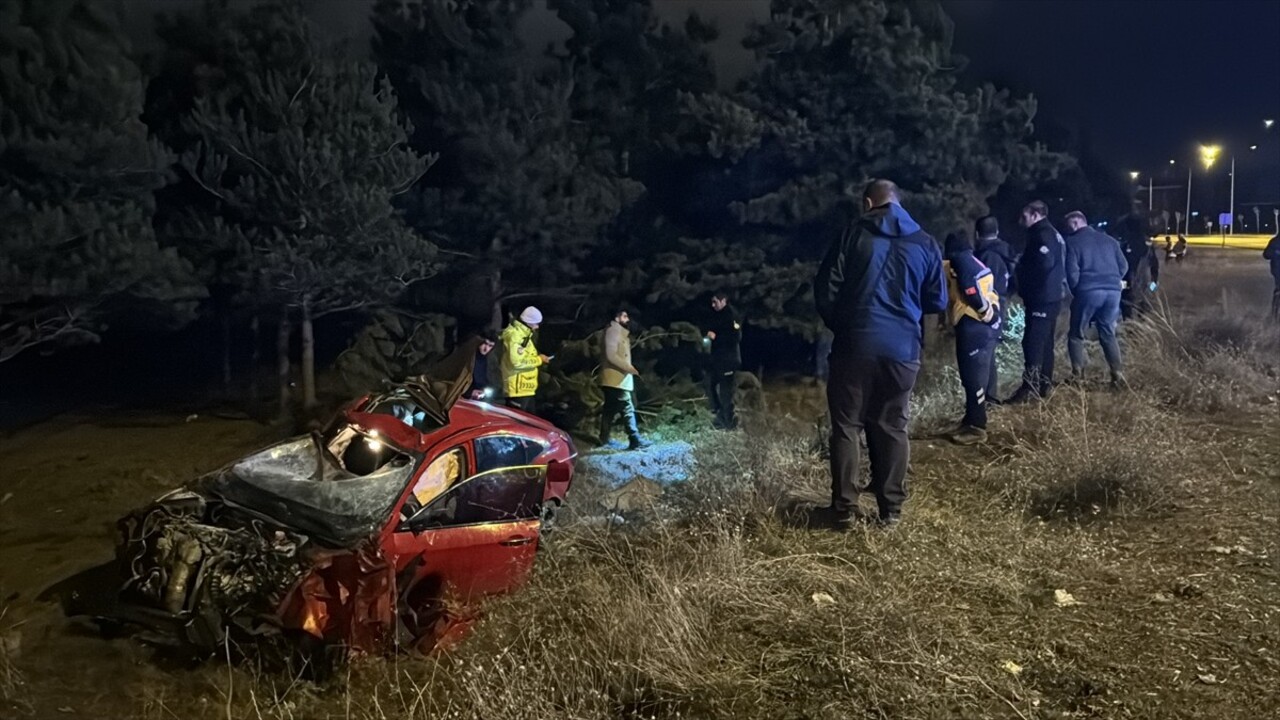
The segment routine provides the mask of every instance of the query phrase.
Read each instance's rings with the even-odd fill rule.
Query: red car
[[[457,398],[455,384],[434,384],[423,378],[350,403],[323,431],[265,448],[162,498],[118,522],[117,563],[123,582],[109,606],[75,611],[115,624],[143,625],[155,639],[206,651],[221,648],[226,633],[237,639],[284,636],[293,645],[338,645],[357,652],[381,652],[408,645],[425,651],[456,638],[469,623],[476,599],[518,587],[530,573],[540,538],[571,485],[576,450],[568,434],[528,414]]]

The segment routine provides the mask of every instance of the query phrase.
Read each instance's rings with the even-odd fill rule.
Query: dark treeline
[[[543,308],[549,335],[583,362],[560,362],[558,388],[581,388],[572,373],[590,368],[591,337],[617,304],[633,307],[666,377],[696,353],[692,328],[712,291],[727,289],[752,330],[778,340],[811,340],[819,328],[808,283],[832,230],[849,216],[855,191],[871,177],[893,177],[906,192],[905,205],[934,234],[970,224],[995,202],[1014,206],[1036,191],[1097,205],[1075,161],[1034,142],[1035,101],[962,77],[964,60],[951,52],[952,24],[934,0],[774,0],[772,16],[745,40],[759,57],[754,71],[734,89],[719,88],[706,50],[718,31],[694,15],[681,27],[664,26],[642,0],[551,0],[550,7],[573,32],[566,42],[546,48],[526,47],[517,27],[532,0],[376,0],[372,49],[331,47],[316,36],[297,0],[266,0],[245,11],[211,0],[199,15],[161,19],[161,50],[148,59],[132,55],[107,2],[88,0],[2,0],[0,21],[0,361],[128,333],[151,338],[197,322],[227,386],[267,365],[277,368],[281,404],[316,404],[316,347],[346,347],[336,365],[352,387],[411,372],[469,330],[500,324],[526,303]]]

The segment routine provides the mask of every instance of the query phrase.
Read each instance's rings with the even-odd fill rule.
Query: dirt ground
[[[1025,640],[1053,648],[1066,665],[1079,667],[1072,654],[1096,664],[1092,673],[1035,678],[1038,685],[1080,698],[1081,717],[1262,717],[1280,710],[1276,684],[1280,679],[1280,405],[1272,404],[1246,416],[1211,416],[1190,424],[1182,442],[1197,449],[1196,467],[1205,468],[1195,485],[1158,514],[1101,528],[1106,542],[1081,542],[1082,553],[1044,569],[1046,588],[1068,584],[1081,603],[1048,626],[1021,623],[1010,615],[1001,628],[968,628],[971,633],[996,632],[991,644],[1022,644],[1021,632],[1056,633],[1060,641]],[[64,415],[0,439],[0,675],[0,718],[117,717],[219,717],[224,667],[211,663],[195,668],[166,663],[130,639],[107,640],[68,623],[55,605],[38,598],[51,584],[111,557],[112,524],[119,516],[189,478],[219,466],[276,438],[277,430],[246,420],[143,414]],[[1252,250],[1215,255],[1204,249],[1192,263],[1166,269],[1161,284],[1174,311],[1199,313],[1264,304],[1269,298],[1269,278]],[[943,503],[960,467],[978,477],[1002,459],[998,437],[994,449],[957,450],[927,439],[914,445],[913,474],[923,507]],[[815,388],[778,391],[772,407],[803,421],[822,406]],[[1118,685],[1129,686],[1123,711],[1096,700]],[[993,702],[1004,716],[1028,718],[1036,705]],[[1155,425],[1135,434],[1134,443],[1164,433]],[[921,554],[948,552],[944,539],[941,545],[919,548]],[[840,552],[831,539],[813,552]],[[1036,539],[1008,537],[1010,547]],[[967,683],[974,678],[957,676],[946,683]]]

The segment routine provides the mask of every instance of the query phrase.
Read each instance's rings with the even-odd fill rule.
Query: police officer
[[[540,368],[550,362],[550,357],[539,352],[534,343],[534,335],[544,317],[538,308],[530,306],[525,308],[517,319],[512,321],[501,333],[503,348],[500,364],[504,381],[504,387],[507,406],[530,413],[534,413],[536,393],[538,389]]]
[[[723,430],[736,429],[738,424],[733,397],[736,389],[735,374],[741,367],[741,320],[729,303],[728,296],[723,292],[716,292],[711,301],[712,314],[705,331],[704,342],[711,348],[707,380],[707,393],[714,418],[713,427]]]
[[[985,442],[987,424],[986,395],[997,339],[1001,332],[1000,299],[995,290],[993,273],[975,257],[972,244],[963,233],[951,233],[945,240],[945,267],[949,290],[948,320],[955,328],[957,364],[965,397],[965,414],[959,426],[946,437],[953,442],[962,446]]]
[[[1052,392],[1056,325],[1062,302],[1067,294],[1065,271],[1065,240],[1048,219],[1049,208],[1043,201],[1034,200],[1021,211],[1020,222],[1027,231],[1027,243],[1016,269],[1017,288],[1026,309],[1025,329],[1022,344],[1024,359],[1023,383],[1007,402],[1011,404],[1023,403],[1045,398]]]

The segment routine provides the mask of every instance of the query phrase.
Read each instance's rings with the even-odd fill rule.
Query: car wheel
[[[540,534],[544,536],[548,534],[554,530],[560,507],[560,501],[555,499],[550,499],[543,504],[541,509],[540,524]]]

